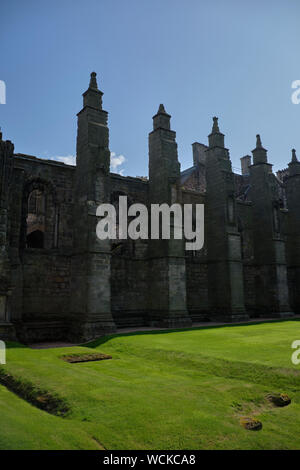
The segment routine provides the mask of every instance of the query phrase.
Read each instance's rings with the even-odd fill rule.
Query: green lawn
[[[84,347],[35,350],[12,343],[7,352],[7,364],[3,368],[15,376],[30,381],[39,387],[56,393],[68,402],[71,412],[64,418],[51,415],[34,407],[0,385],[0,449],[254,449],[300,449],[300,367],[291,363],[291,343],[300,337],[300,321],[286,321],[252,325],[217,327],[169,332],[157,332],[109,336]],[[70,364],[59,358],[63,355],[82,352],[89,353],[94,351],[111,355],[113,359],[104,361]],[[271,392],[287,392],[292,399],[291,405],[283,408],[275,408],[265,400],[265,395]],[[241,416],[254,416],[264,423],[261,431],[247,431],[240,426],[239,420]]]

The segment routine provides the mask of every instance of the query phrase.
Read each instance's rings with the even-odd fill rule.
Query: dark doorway
[[[43,232],[39,230],[36,230],[27,235],[26,240],[26,246],[29,248],[43,248],[44,246],[44,234]]]

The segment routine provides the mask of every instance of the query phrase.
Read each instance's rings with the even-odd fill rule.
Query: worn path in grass
[[[2,368],[14,375],[30,381],[39,387],[56,393],[68,402],[72,412],[65,418],[52,416],[30,405],[0,386],[0,401],[1,411],[0,448],[68,448],[145,449],[300,449],[300,367],[291,363],[291,343],[296,339],[300,339],[300,321],[286,321],[253,325],[229,326],[169,332],[147,332],[117,335],[106,337],[88,345],[63,348],[35,350],[18,345],[11,345],[7,352],[7,364]],[[111,355],[113,359],[104,361],[69,364],[60,358],[63,354],[78,353],[90,353],[94,351]],[[265,400],[265,394],[274,392],[287,392],[292,399],[292,404],[284,408],[275,408]],[[244,430],[239,423],[240,416],[254,416],[262,421],[263,429],[257,432]]]

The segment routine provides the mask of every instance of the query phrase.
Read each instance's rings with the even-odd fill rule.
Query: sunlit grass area
[[[148,332],[105,337],[83,347],[59,348],[35,350],[18,344],[10,344],[7,353],[7,364],[0,368],[14,377],[31,383],[60,397],[67,402],[71,411],[64,417],[52,415],[30,404],[10,391],[4,386],[0,386],[0,449],[235,449],[300,449],[300,366],[291,364],[292,342],[300,337],[300,321],[279,321],[269,323],[161,332]],[[111,355],[113,359],[78,363],[68,363],[62,359],[62,355],[89,354],[93,352]],[[293,402],[288,406],[279,409],[266,400],[267,393],[287,393]],[[259,431],[245,430],[240,423],[240,417],[254,417],[262,422],[263,428]]]

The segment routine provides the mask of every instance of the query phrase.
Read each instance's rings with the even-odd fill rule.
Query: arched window
[[[238,216],[237,219],[237,225],[238,231],[240,235],[241,254],[241,258],[244,259],[245,257],[245,247],[244,230],[243,225],[240,216]]]
[[[59,206],[57,202],[55,187],[51,182],[38,177],[27,180],[24,186],[22,201],[22,215],[20,235],[20,249],[23,250],[27,248],[43,248],[47,250],[58,247],[59,235]]]
[[[44,248],[45,221],[45,194],[44,190],[39,189],[35,189],[30,192],[28,199],[28,209],[26,221],[26,248]]]
[[[135,245],[133,240],[129,238],[125,239],[119,239],[119,196],[127,196],[127,207],[131,206],[133,202],[131,196],[122,191],[114,191],[111,195],[111,204],[115,207],[116,213],[116,239],[111,239],[111,250],[113,255],[123,255],[134,256]],[[127,219],[127,225],[133,217],[128,216]]]
[[[279,212],[279,208],[280,206],[278,201],[275,201],[273,204],[273,224],[274,232],[277,234],[281,233],[280,232],[280,225]]]
[[[230,224],[234,224],[235,220],[235,206],[234,197],[230,195],[227,201],[227,213],[228,221]]]

